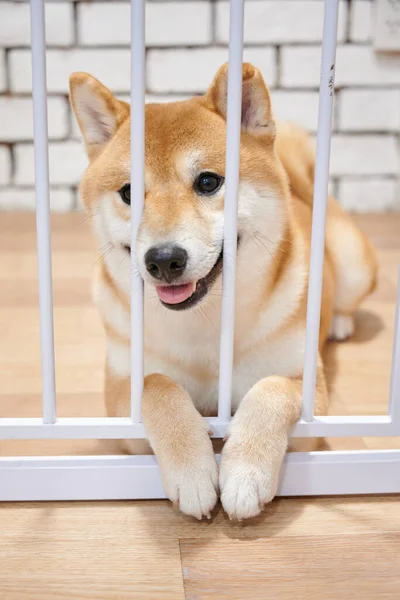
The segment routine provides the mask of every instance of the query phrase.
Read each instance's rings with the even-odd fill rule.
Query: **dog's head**
[[[145,112],[145,199],[143,216],[136,243],[136,263],[141,276],[147,284],[155,287],[161,303],[168,308],[178,310],[194,306],[206,296],[221,272],[223,256],[223,213],[225,189],[225,157],[227,102],[227,64],[219,70],[206,96],[175,103],[146,105]],[[84,138],[90,163],[83,177],[81,188],[83,202],[94,219],[95,229],[105,250],[105,260],[113,276],[128,292],[130,277],[130,211],[131,193],[130,162],[130,106],[115,98],[109,90],[88,74],[76,73],[70,77],[70,92],[72,105]],[[269,93],[260,72],[250,64],[243,64],[242,122],[238,226],[239,254],[244,253],[247,244],[258,240],[262,246],[275,240],[280,233],[286,212],[287,182],[274,148],[275,124],[272,117]]]

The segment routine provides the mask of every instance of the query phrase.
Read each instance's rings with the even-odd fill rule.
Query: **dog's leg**
[[[182,512],[200,519],[204,516],[209,516],[217,501],[218,481],[218,469],[211,441],[209,437],[207,425],[194,406],[188,393],[166,376],[155,374],[146,377],[145,382],[142,406],[143,421],[152,447],[157,457],[161,471],[165,490],[169,498],[179,507]]]
[[[345,213],[338,203],[332,196],[328,198],[327,214],[326,243],[329,255],[332,261],[335,273],[334,315],[332,321],[329,336],[332,340],[343,341],[352,336],[354,332],[354,313],[365,297],[375,289],[377,281],[377,260],[375,251],[372,245],[365,235],[360,231],[349,215]]]
[[[288,445],[288,436],[291,428],[299,418],[301,413],[301,400],[302,380],[278,376],[272,376],[261,380],[251,388],[239,406],[231,424],[230,434],[223,450],[220,468],[221,501],[225,510],[231,518],[241,519],[253,517],[260,513],[264,505],[272,500],[277,491],[279,471]],[[327,394],[322,369],[319,369],[316,391],[316,413],[326,412]]]

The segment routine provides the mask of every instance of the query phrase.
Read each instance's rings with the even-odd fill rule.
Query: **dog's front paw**
[[[280,461],[262,460],[252,460],[246,453],[245,448],[241,449],[240,444],[236,444],[231,437],[225,446],[222,456],[220,468],[220,477],[221,501],[224,509],[231,519],[241,520],[259,515],[265,504],[273,499],[277,491]]]
[[[218,499],[218,468],[212,448],[208,456],[193,456],[187,459],[184,465],[178,467],[169,465],[162,470],[163,481],[166,494],[175,505],[185,514],[195,517],[200,520],[205,516],[210,518],[210,514]]]

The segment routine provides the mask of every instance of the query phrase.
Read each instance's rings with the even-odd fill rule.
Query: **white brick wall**
[[[10,188],[0,188],[0,205],[3,210],[35,210],[35,194],[33,188],[23,188],[14,187]],[[54,189],[50,188],[50,202],[51,210],[55,212],[68,212],[74,209],[75,203],[75,193],[69,188],[60,188]]]
[[[338,128],[342,131],[354,132],[371,131],[391,131],[400,132],[400,89],[344,89],[339,92],[340,113],[339,111]]]
[[[29,46],[31,37],[30,26],[30,7],[28,2],[22,3],[1,2],[0,35],[0,46],[6,47]],[[74,40],[73,4],[69,2],[60,2],[60,4],[55,4],[47,3],[46,8],[46,40],[48,45],[61,46],[67,46],[72,44]]]
[[[320,46],[312,45],[314,46],[283,46],[280,51],[281,61],[281,73],[280,83],[283,88],[318,88],[320,72],[321,50]]]
[[[31,97],[0,96],[0,142],[11,142],[29,140],[33,139],[32,101]],[[65,137],[69,134],[68,119],[69,107],[66,99],[61,97],[50,97],[48,100],[48,127],[49,139],[60,139]],[[23,114],[26,118],[20,118]]]
[[[2,92],[6,90],[6,71],[5,58],[5,54],[4,50],[0,47],[0,92]]]
[[[357,45],[348,44],[338,47],[337,55],[336,76],[336,86],[373,86],[392,85],[399,86],[400,78],[400,54],[394,55],[388,55],[376,53],[370,45]]]
[[[148,88],[150,92],[167,93],[173,92],[182,93],[189,93],[204,92],[210,84],[217,69],[228,60],[228,48],[207,48],[205,49],[185,49],[149,50],[147,64],[147,76]],[[267,82],[271,86],[276,85],[276,71],[275,48],[245,48],[243,56],[245,61],[253,62],[259,66]]]
[[[315,2],[315,0],[247,0],[245,10],[244,43],[267,43],[271,44],[320,42],[322,38],[323,10],[323,2]],[[225,0],[218,0],[217,5],[217,23],[216,31],[217,41],[227,43],[229,38],[229,2]],[[338,38],[340,42],[344,40],[345,34],[347,11],[347,2],[341,2],[340,7],[338,26]]]
[[[74,49],[66,50],[50,49],[47,53],[47,78],[48,92],[66,94],[68,93],[68,79],[71,72],[76,71],[84,71],[92,73],[98,78],[106,82],[109,87],[116,91],[123,92],[128,92],[130,88],[130,53],[128,49]],[[32,88],[31,61],[31,54],[28,49],[11,50],[9,55],[11,86],[11,91],[15,93],[30,93]]]
[[[275,118],[282,120],[288,120],[296,122],[311,132],[315,133],[317,129],[318,113],[318,100],[319,96],[317,91],[303,91],[281,90],[272,90],[271,95],[271,99]]]
[[[353,0],[351,8],[350,25],[350,41],[355,42],[365,42],[371,40],[373,12],[374,6],[372,0]]]
[[[399,186],[399,182],[394,178],[380,178],[376,177],[368,178],[345,178],[340,181],[338,188],[338,194],[342,204],[346,210],[360,212],[382,212],[398,210],[398,199],[400,191]]]
[[[49,170],[50,184],[55,185],[70,185],[74,186],[78,184],[82,174],[87,165],[87,161],[82,144],[75,141],[70,141],[66,142],[50,142],[49,147]],[[14,151],[14,155],[16,163],[16,167],[14,179],[15,184],[25,186],[34,184],[34,149],[33,144],[16,144]]]
[[[11,171],[11,155],[9,149],[5,147],[0,146],[0,185],[7,185],[10,183]]]
[[[169,2],[165,4],[148,3],[146,7],[146,42],[148,46],[195,45],[202,45],[211,43],[211,3],[203,1],[197,2]],[[78,42],[83,45],[128,45],[130,41],[130,4],[125,2],[108,2],[106,3],[81,3],[78,7]],[[109,27],[112,21],[113,26]]]
[[[399,163],[398,146],[396,137],[392,135],[340,135],[333,135],[332,139],[330,172],[331,176],[356,175],[390,175],[399,173]]]
[[[331,185],[346,208],[358,211],[400,210],[399,176],[400,148],[400,54],[377,54],[372,47],[375,0],[341,0],[339,17],[335,107],[331,167]],[[47,72],[49,99],[48,103],[51,204],[53,210],[64,211],[77,207],[76,187],[86,162],[78,130],[68,104],[68,77],[73,70],[88,71],[101,80],[120,97],[127,99],[130,86],[130,8],[127,0],[109,1],[58,0],[46,2]],[[314,135],[317,127],[323,0],[245,0],[245,40],[244,59],[255,63],[261,70],[271,90],[274,114],[277,118],[298,121]],[[228,59],[229,3],[225,0],[148,0],[146,6],[147,72],[146,77],[147,101],[166,101],[204,92],[218,67]],[[0,0],[0,209],[34,209],[34,178],[29,3]]]
[[[399,86],[400,76],[400,55],[380,55],[374,52],[371,46],[346,44],[337,47],[337,55],[335,75],[335,83],[337,87],[346,86],[352,87],[361,86],[377,86],[394,85]],[[281,51],[281,83],[283,87],[317,88],[319,84],[321,52],[320,46],[308,46],[284,46]]]

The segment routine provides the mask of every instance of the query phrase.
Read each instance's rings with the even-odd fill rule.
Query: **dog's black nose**
[[[181,276],[185,270],[187,263],[187,251],[178,246],[169,244],[168,245],[156,246],[147,251],[144,258],[147,271],[154,279],[163,280],[169,283]]]

